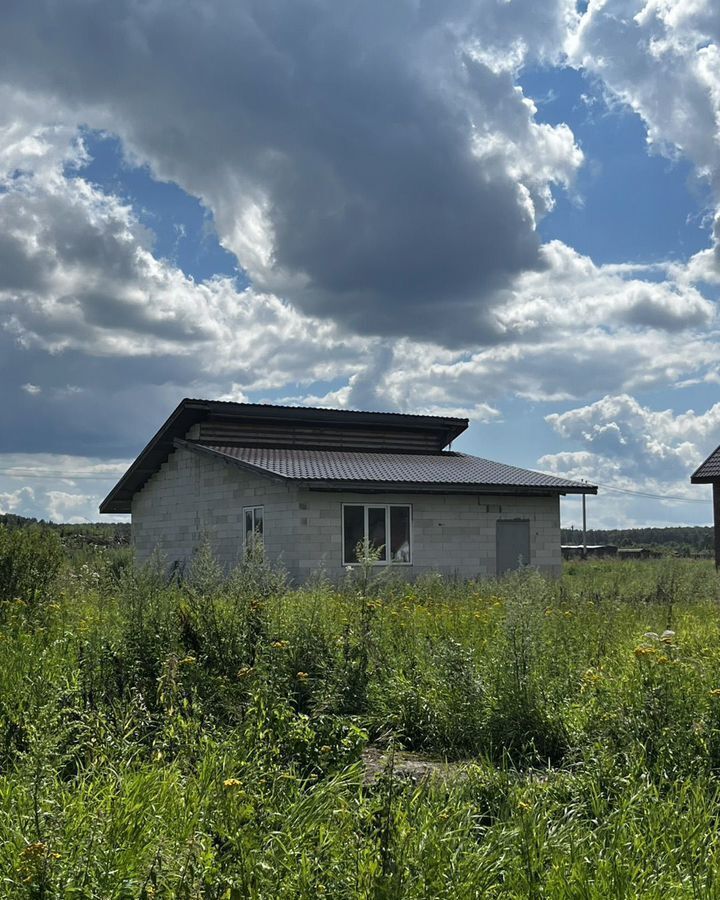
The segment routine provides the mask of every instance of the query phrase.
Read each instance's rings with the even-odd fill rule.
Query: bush
[[[35,605],[41,601],[49,599],[62,565],[63,553],[59,538],[53,531],[40,527],[11,530],[5,526],[0,526],[0,602],[20,600],[29,605]]]

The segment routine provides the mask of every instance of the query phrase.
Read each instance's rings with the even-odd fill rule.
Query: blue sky
[[[62,11],[11,3],[0,44],[0,386],[7,424],[0,434],[0,510],[63,520],[96,520],[98,502],[183,395],[469,416],[473,424],[456,449],[609,486],[591,501],[591,524],[610,527],[709,522],[707,490],[689,486],[689,473],[720,441],[720,379],[717,308],[720,297],[720,95],[720,16],[709,0],[611,0],[593,3],[465,0],[439,5],[351,3],[211,0],[202,19],[164,0],[146,8],[69,0]],[[576,499],[563,505],[566,525],[579,523]],[[686,498],[665,501],[619,491]]]

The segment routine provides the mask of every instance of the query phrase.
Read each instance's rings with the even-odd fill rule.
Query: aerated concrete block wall
[[[268,560],[281,563],[297,584],[322,567],[333,581],[343,577],[341,517],[342,503],[403,503],[412,505],[412,565],[397,567],[410,578],[433,571],[460,577],[495,576],[496,522],[499,518],[530,520],[531,564],[547,574],[558,574],[561,568],[559,498],[436,494],[373,494],[318,492],[275,481],[183,448],[177,450],[134,498],[132,506],[132,530],[137,562],[144,563],[156,549],[168,564],[187,564],[206,537],[220,562],[227,570],[237,564],[243,554],[243,507],[264,505],[264,541]]]
[[[412,508],[412,565],[397,567],[411,578],[424,573],[438,572],[463,578],[496,576],[496,521],[501,518],[530,520],[531,564],[546,574],[557,575],[562,571],[559,498],[467,495],[400,494],[318,493],[300,489],[298,496],[301,509],[296,535],[300,548],[298,561],[299,577],[302,581],[321,564],[331,579],[336,580],[343,575],[342,558],[341,508],[343,503],[409,504]]]
[[[188,563],[204,540],[208,539],[221,565],[229,570],[242,559],[244,535],[244,506],[264,506],[265,547],[268,560],[283,563],[292,576],[297,574],[293,550],[297,545],[295,531],[297,505],[297,488],[240,469],[206,456],[179,447],[135,496],[132,505],[132,537],[137,562],[141,564],[158,550],[168,565]]]

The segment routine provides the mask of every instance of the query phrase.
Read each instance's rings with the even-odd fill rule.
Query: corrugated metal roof
[[[389,431],[400,429],[417,428],[427,433],[434,434],[438,448],[445,447],[468,427],[468,420],[463,418],[394,413],[380,413],[322,408],[296,407],[184,398],[142,451],[100,506],[100,513],[127,513],[131,511],[132,498],[167,459],[173,448],[173,442],[184,437],[191,426],[206,421],[210,415],[218,414],[238,421],[259,420],[266,422],[284,422],[315,426],[324,425],[381,426]]]
[[[718,447],[698,468],[691,476],[691,483],[706,483],[716,481],[720,481],[720,447]]]
[[[207,400],[199,398],[185,398],[184,403],[191,404],[203,404],[221,409],[226,408],[230,409],[235,408],[245,411],[270,411],[274,416],[279,411],[289,411],[307,413],[317,412],[335,416],[339,414],[350,419],[354,417],[386,417],[390,419],[436,420],[440,421],[462,423],[467,427],[468,419],[463,417],[421,413],[403,413],[392,411],[357,410],[348,408],[322,407],[299,405],[286,405],[240,401]]]
[[[433,454],[369,453],[322,450],[255,448],[196,444],[191,441],[177,441],[180,445],[202,452],[208,452],[239,464],[257,469],[277,477],[308,482],[336,482],[345,483],[432,486],[454,485],[474,487],[523,488],[562,493],[596,493],[597,489],[594,485],[573,481],[464,454],[449,451]]]

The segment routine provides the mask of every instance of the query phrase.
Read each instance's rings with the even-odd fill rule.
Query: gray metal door
[[[496,524],[496,568],[498,576],[512,570],[516,570],[523,566],[530,564],[530,524],[528,520],[498,520]]]

